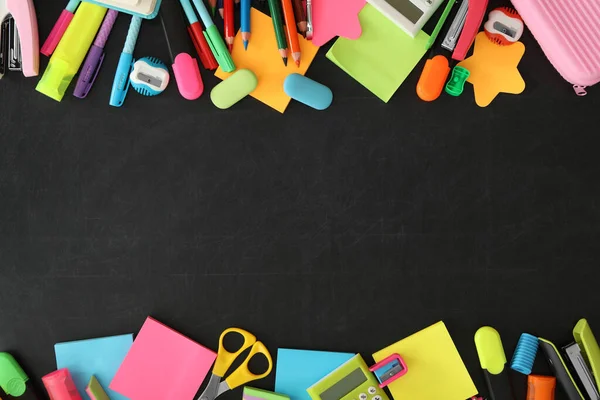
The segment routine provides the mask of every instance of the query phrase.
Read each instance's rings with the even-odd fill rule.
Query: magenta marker
[[[74,93],[74,96],[80,98],[85,98],[89,92],[97,76],[105,56],[104,49],[106,43],[111,32],[118,14],[118,12],[112,9],[109,9],[106,15],[94,42],[89,51],[84,64],[79,75]]]
[[[76,10],[80,3],[80,0],[70,0],[67,6],[61,13],[58,19],[42,47],[40,52],[48,57],[53,53],[74,16]]]

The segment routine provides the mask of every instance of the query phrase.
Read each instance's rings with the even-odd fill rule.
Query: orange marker
[[[442,55],[439,55],[427,60],[420,78],[418,82],[416,92],[420,99],[424,101],[432,101],[437,99],[441,94],[449,74],[450,70],[448,59]]]
[[[296,23],[294,15],[294,11],[292,3],[292,0],[283,0],[282,2],[284,17],[286,28],[286,33],[293,59],[298,67],[300,66],[301,51],[300,48]]]
[[[527,400],[554,400],[554,395],[556,384],[556,378],[550,376],[528,375],[528,385]]]

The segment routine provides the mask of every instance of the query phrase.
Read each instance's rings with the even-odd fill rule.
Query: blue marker
[[[247,50],[248,44],[251,34],[250,14],[251,4],[251,0],[241,0],[241,28],[242,38],[245,50]]]
[[[142,18],[137,16],[132,16],[132,17],[124,47],[119,60],[112,88],[109,104],[112,106],[119,107],[123,105],[130,83],[129,76],[133,66],[133,53],[138,37],[142,22]]]

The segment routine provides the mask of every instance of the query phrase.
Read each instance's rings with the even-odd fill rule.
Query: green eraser
[[[26,384],[28,377],[10,353],[0,352],[0,388],[8,395],[14,397],[19,397],[23,395],[27,389]]]
[[[240,69],[212,89],[210,96],[213,103],[217,108],[224,109],[230,108],[232,106],[254,91],[257,86],[258,81],[255,75],[252,71],[245,69]]]
[[[110,400],[99,382],[93,374],[86,388],[86,392],[92,400]]]
[[[290,397],[285,395],[265,390],[250,387],[246,386],[243,391],[243,400],[290,400]]]

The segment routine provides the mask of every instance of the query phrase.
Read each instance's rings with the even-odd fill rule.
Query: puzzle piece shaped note
[[[315,46],[322,46],[333,38],[339,36],[351,39],[358,39],[361,35],[362,31],[358,16],[359,13],[366,4],[366,0],[312,0],[313,18],[313,24],[314,32],[312,41]]]
[[[484,32],[480,32],[476,37],[473,55],[458,64],[471,72],[467,81],[473,85],[476,104],[481,107],[487,107],[499,93],[520,94],[525,90],[525,83],[517,67],[525,51],[525,46],[520,42],[505,46],[498,45],[489,40]]]

